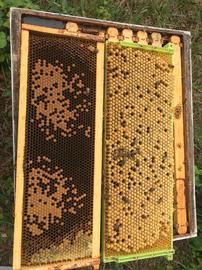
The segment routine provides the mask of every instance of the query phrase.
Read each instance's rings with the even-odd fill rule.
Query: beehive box
[[[13,97],[13,127],[16,188],[16,206],[14,248],[14,268],[72,268],[87,265],[98,267],[100,254],[99,227],[100,229],[101,165],[103,156],[103,187],[103,228],[102,241],[110,246],[108,253],[103,245],[103,259],[120,261],[164,255],[169,257],[172,253],[172,240],[196,236],[196,221],[194,191],[193,156],[193,139],[190,62],[190,34],[186,32],[110,22],[84,18],[12,8],[11,15],[12,85]],[[104,44],[106,44],[106,77],[104,118],[105,128],[103,137],[102,130],[104,63]],[[125,227],[121,237],[119,216],[124,219]],[[144,211],[135,208],[134,199],[145,207]],[[156,232],[151,225],[155,220],[161,224]],[[172,219],[172,188],[174,184],[174,213]],[[110,237],[114,238],[114,232],[119,235],[116,244],[110,242]],[[133,218],[137,210],[141,222],[136,224]],[[106,205],[113,196],[113,209]],[[151,217],[145,212],[156,208],[158,213],[152,212]],[[118,215],[111,216],[111,221],[106,218],[113,210]],[[163,191],[167,200],[161,204],[161,195]],[[117,188],[121,199],[119,204],[116,200]],[[148,187],[144,177],[152,178]],[[130,199],[126,195],[126,184],[130,194]],[[106,232],[107,226],[115,231]],[[142,237],[135,237],[143,230]],[[103,154],[101,152],[102,142],[104,142]],[[126,231],[132,227],[131,235]],[[148,74],[155,76],[148,80]],[[162,170],[167,174],[163,177]],[[112,251],[115,245],[116,252]],[[167,48],[171,44],[171,49]],[[144,198],[145,202],[140,202]]]

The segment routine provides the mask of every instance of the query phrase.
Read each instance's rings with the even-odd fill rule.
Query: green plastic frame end
[[[158,257],[163,257],[168,258],[166,259],[170,261],[173,260],[174,249],[170,249],[172,250],[164,250],[151,252],[145,253],[137,254],[126,256],[112,256],[103,258],[103,262],[105,263],[114,262],[119,263],[123,263],[133,261],[135,260],[146,259]]]
[[[171,43],[167,43],[165,46],[161,47],[157,47],[150,45],[144,45],[130,41],[113,41],[111,42],[119,44],[124,47],[130,47],[134,48],[141,49],[148,51],[152,51],[160,53],[164,53],[171,54],[171,56],[174,52],[174,49],[172,44]],[[111,41],[107,41],[110,43]]]

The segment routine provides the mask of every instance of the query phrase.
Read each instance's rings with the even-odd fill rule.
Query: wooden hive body
[[[103,215],[103,231],[102,238],[109,247],[109,253],[104,252],[103,259],[121,261],[164,255],[172,255],[172,240],[182,239],[196,236],[196,218],[194,188],[193,157],[193,130],[191,93],[190,56],[190,36],[187,32],[103,21],[85,18],[19,9],[11,9],[11,36],[12,68],[14,158],[15,165],[16,197],[14,251],[14,268],[67,269],[91,265],[98,269],[100,258],[101,194],[108,194],[103,199],[103,209],[107,209]],[[126,193],[126,187],[133,190],[130,196],[139,203],[142,199],[153,198],[160,200],[162,189],[167,199],[174,184],[174,202],[173,229],[170,213],[172,209],[172,198],[168,199],[159,209],[161,217],[153,218],[147,225],[145,218],[148,213],[137,212],[143,222],[139,226],[128,217],[137,210],[135,204],[124,206],[129,198],[123,194],[119,195],[122,200],[116,201],[117,195],[113,188],[109,191],[105,184],[116,186],[116,180],[119,185],[119,193]],[[110,214],[111,209],[106,207],[111,199],[119,217],[118,206],[122,209],[121,217],[127,225],[115,241],[123,241],[128,234],[127,226],[133,226],[131,245],[109,243],[109,236],[114,239],[113,228],[117,229],[115,216]],[[149,235],[135,238],[135,234],[144,227],[146,234],[149,223],[155,225],[154,219],[160,223],[158,230]],[[126,60],[109,55],[111,50],[126,52]],[[167,54],[164,49],[167,43],[172,43],[173,55]],[[102,165],[104,170],[103,179],[104,192],[101,192]],[[149,164],[153,155],[159,161],[155,164]],[[146,183],[144,177],[151,177],[150,187]],[[103,119],[105,123],[104,132],[110,139],[103,136]],[[138,86],[135,93],[131,91],[134,85]],[[145,62],[149,57],[151,61],[151,66]],[[165,181],[169,181],[169,186],[165,190]],[[135,185],[139,185],[138,193],[134,189]],[[158,236],[164,240],[154,241]],[[130,187],[134,178],[134,188]],[[105,230],[108,225],[109,235]],[[164,92],[166,86],[170,91]],[[142,149],[138,154],[136,148]],[[149,75],[155,76],[148,80]],[[106,83],[104,87],[104,72]],[[138,57],[134,60],[136,52]]]

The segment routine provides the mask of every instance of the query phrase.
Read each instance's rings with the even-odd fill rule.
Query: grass
[[[2,17],[8,25],[8,19],[7,14],[9,6],[14,6],[36,8],[43,10],[97,18],[146,25],[179,29],[191,31],[192,37],[193,86],[194,118],[195,144],[195,159],[198,173],[202,168],[202,87],[202,35],[201,31],[202,27],[202,2],[199,0],[138,0],[119,0],[115,1],[111,0],[47,0],[34,1],[28,0],[8,0],[4,1],[0,0],[0,32],[2,28]],[[0,52],[0,83],[0,181],[0,265],[11,265],[12,255],[13,209],[13,188],[12,157],[11,99],[9,67],[9,52],[8,47]],[[107,264],[105,269],[132,270],[202,270],[202,264],[202,227],[202,207],[201,174],[197,173],[198,180],[197,191],[198,204],[197,206],[199,225],[199,237],[193,240],[175,243],[176,254],[173,262],[168,262],[162,258],[158,259],[141,261],[120,265]],[[2,61],[1,55],[2,51],[4,54]],[[5,30],[6,34],[9,31]]]

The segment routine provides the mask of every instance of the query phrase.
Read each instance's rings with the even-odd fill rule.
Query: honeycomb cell
[[[106,66],[107,82],[105,132],[105,181],[104,185],[105,197],[105,257],[130,255],[163,250],[170,250],[172,246],[172,222],[173,200],[173,158],[174,154],[173,145],[172,115],[173,81],[171,58],[169,54],[144,50],[140,48],[124,47],[116,43],[108,42],[107,47],[107,57]]]
[[[29,46],[26,125],[26,133],[24,157],[24,192],[23,215],[22,250],[22,265],[26,266],[69,261],[92,257],[92,247],[93,192],[94,162],[95,112],[96,72],[96,42],[72,37],[68,37],[30,31],[29,40]]]

